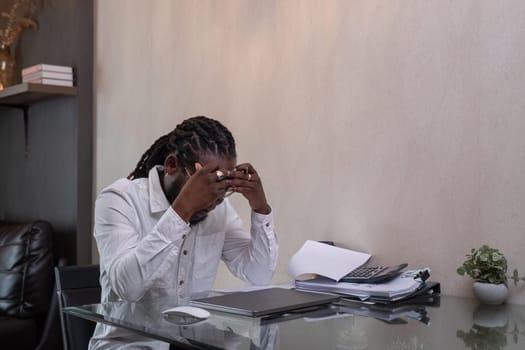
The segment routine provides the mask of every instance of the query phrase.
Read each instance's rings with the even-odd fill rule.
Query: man
[[[245,163],[236,165],[236,152],[234,139],[229,130],[216,120],[201,116],[185,120],[171,132],[159,138],[144,154],[131,174],[102,190],[96,201],[94,234],[100,255],[102,302],[117,300],[138,301],[146,298],[157,299],[168,297],[174,304],[187,302],[192,295],[212,288],[221,258],[236,277],[253,284],[262,285],[270,283],[276,264],[278,249],[271,209],[267,202],[260,177],[251,164]],[[238,215],[226,197],[234,192],[243,195],[252,209],[250,233],[246,232]],[[98,323],[90,345],[97,348],[106,340],[119,338],[130,333]]]

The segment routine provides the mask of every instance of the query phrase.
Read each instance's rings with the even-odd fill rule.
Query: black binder
[[[401,299],[394,301],[388,298],[372,297],[366,299],[366,302],[381,304],[396,304],[396,305],[417,303],[419,301],[423,301],[427,299],[434,299],[431,297],[439,296],[441,292],[440,283],[432,281],[427,281],[423,283],[417,290]],[[352,300],[359,300],[358,298],[345,296],[344,295],[343,299]]]

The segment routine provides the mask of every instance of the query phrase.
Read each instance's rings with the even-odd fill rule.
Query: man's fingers
[[[257,174],[257,173],[253,166],[249,163],[243,163],[236,166],[236,170],[239,171],[243,172],[246,174]]]

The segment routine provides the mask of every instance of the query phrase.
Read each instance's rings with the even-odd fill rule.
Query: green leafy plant
[[[486,283],[499,284],[503,283],[506,284],[509,277],[507,275],[507,261],[503,253],[501,253],[498,249],[492,248],[487,245],[483,245],[477,249],[471,249],[470,254],[466,254],[467,258],[460,267],[457,268],[457,273],[462,276],[466,274],[478,282]],[[525,281],[525,277],[520,277],[516,268],[510,277],[516,285],[520,280]]]

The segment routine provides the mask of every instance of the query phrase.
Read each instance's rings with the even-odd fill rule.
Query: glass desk
[[[65,308],[64,312],[79,317],[127,329],[131,333],[143,335],[187,348],[222,349],[383,349],[391,350],[450,349],[525,349],[525,306],[514,305],[492,306],[479,305],[474,299],[445,296],[436,296],[433,300],[417,305],[406,305],[388,309],[369,307],[363,304],[344,302],[319,308],[286,314],[271,318],[252,318],[211,311],[211,316],[206,320],[191,324],[178,324],[176,320],[164,317],[160,311],[174,305],[162,300],[136,302],[114,302]]]

